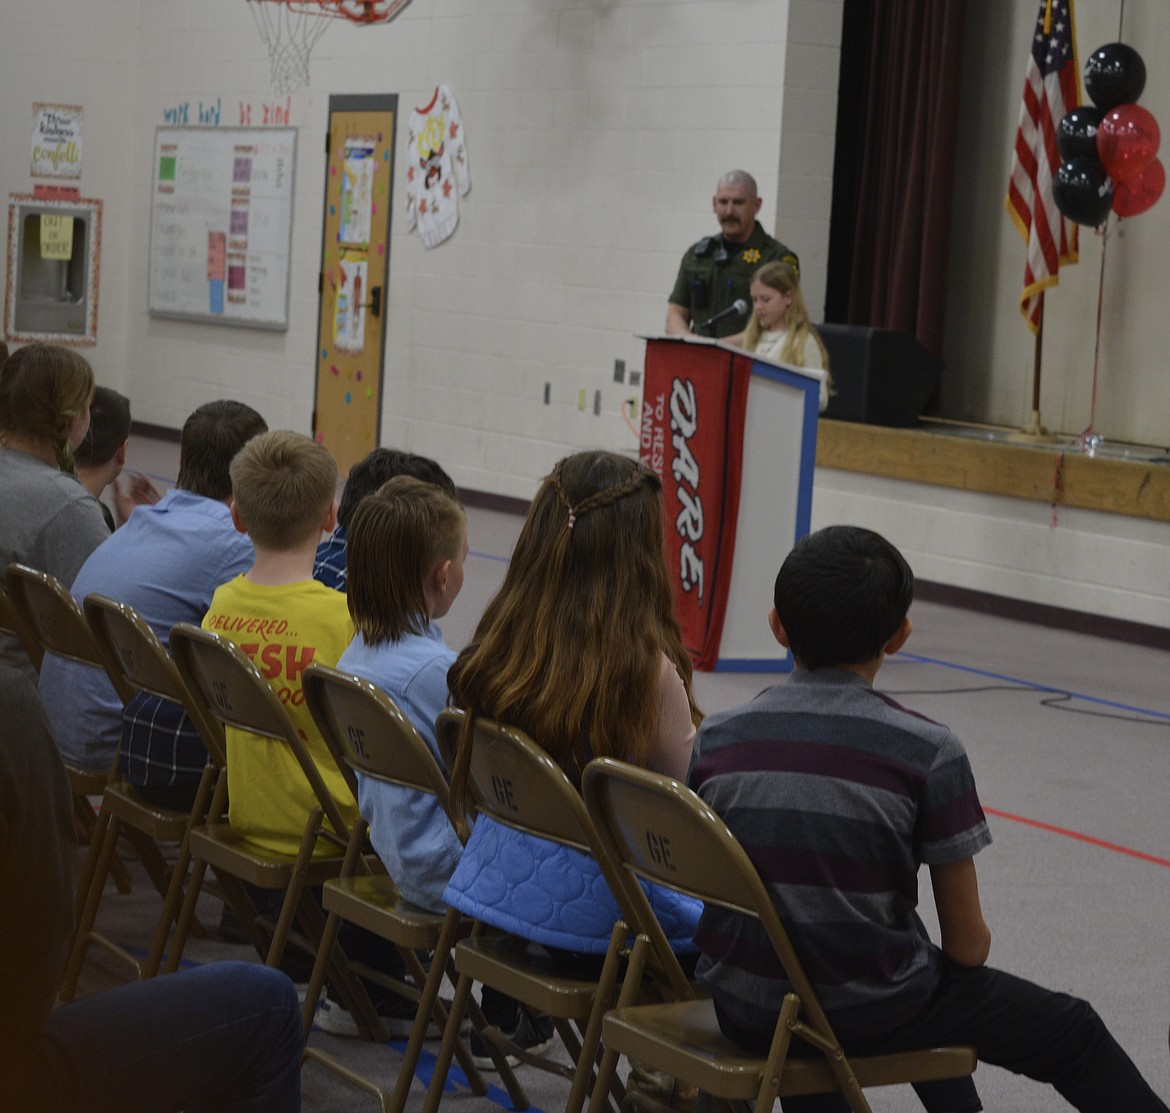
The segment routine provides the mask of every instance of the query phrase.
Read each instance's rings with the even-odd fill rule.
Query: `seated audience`
[[[163,496],[147,475],[137,472],[125,472],[125,467],[132,419],[129,400],[125,395],[106,387],[98,385],[90,409],[90,425],[87,435],[74,452],[78,478],[99,503],[110,531],[126,521],[136,505],[153,505]],[[118,519],[117,523],[107,504],[101,501],[103,493],[111,484]]]
[[[325,449],[297,432],[275,431],[253,438],[234,458],[230,470],[234,499],[231,512],[236,528],[250,536],[256,553],[252,569],[217,588],[202,626],[231,639],[253,658],[279,694],[329,789],[350,823],[358,818],[357,804],[303,701],[302,673],[314,660],[334,667],[354,635],[345,596],[310,578],[319,536],[336,524],[336,465]],[[295,758],[285,745],[227,728],[229,820],[242,835],[268,849],[295,855],[316,797]],[[344,922],[338,939],[347,956],[399,978],[404,967],[396,949],[384,939]],[[414,1003],[374,985],[370,997],[390,1035],[399,1038],[410,1034],[416,1010]],[[359,1031],[348,1011],[323,995],[315,1023],[330,1034],[353,1036]],[[269,891],[250,890],[258,910],[275,918],[280,904]],[[287,969],[298,979],[309,973],[295,952],[287,952]],[[314,852],[320,856],[341,852],[320,839]]]
[[[347,532],[356,509],[362,499],[376,491],[386,482],[398,475],[406,475],[439,486],[453,498],[458,497],[455,485],[445,471],[430,458],[382,447],[375,449],[351,468],[339,503],[336,528],[318,547],[313,577],[336,590],[345,591],[347,577],[346,548]]]
[[[357,634],[339,661],[338,668],[371,681],[387,692],[423,737],[442,767],[435,736],[435,719],[447,704],[447,672],[456,654],[446,646],[436,621],[445,615],[461,589],[468,546],[466,517],[460,504],[437,486],[401,475],[362,500],[353,517],[348,539],[350,570],[348,604]],[[404,896],[421,907],[440,914],[447,910],[442,894],[463,849],[439,801],[431,795],[365,778],[359,772],[359,806],[370,827],[370,840]]]
[[[682,778],[687,774],[698,713],[691,690],[691,666],[674,615],[672,591],[663,553],[663,511],[660,479],[653,471],[621,455],[584,451],[561,460],[543,482],[528,513],[499,592],[489,604],[470,644],[459,654],[448,675],[452,702],[469,713],[452,772],[453,810],[465,813],[473,717],[482,716],[519,728],[550,753],[576,784],[585,765],[595,756],[609,755]],[[482,817],[477,822],[444,896],[451,905],[478,919],[541,944],[583,967],[604,952],[619,910],[602,883],[597,865],[588,855],[527,836]],[[698,915],[697,901],[655,889],[654,900],[680,950],[693,950],[690,940]],[[526,1013],[514,1022],[521,1042],[537,1039]],[[548,902],[530,899],[534,877],[549,885]]]
[[[898,550],[875,532],[834,525],[799,541],[779,570],[769,622],[778,643],[791,649],[796,666],[790,678],[740,707],[709,716],[699,731],[691,780],[702,797],[724,818],[761,872],[811,981],[846,1051],[881,1054],[948,1044],[972,1045],[981,1060],[1050,1084],[1076,1109],[1093,1113],[1168,1113],[1088,1003],[986,966],[992,935],[982,915],[974,856],[991,841],[965,750],[956,735],[875,691],[872,684],[886,657],[902,648],[910,634],[913,573]],[[757,922],[708,905],[695,937],[702,953],[696,973],[711,991],[720,1025],[727,1038],[760,1053],[768,1050],[787,983]],[[934,1113],[982,1108],[969,1079],[918,1092]],[[916,912],[917,871],[928,865],[940,925],[940,942],[929,941]],[[844,1096],[833,1094],[784,1101],[785,1110],[847,1111]]]
[[[35,343],[11,353],[0,368],[0,569],[17,561],[52,574],[68,588],[84,561],[109,533],[98,502],[77,479],[72,452],[85,437],[89,424],[89,408],[95,389],[93,373],[87,361],[73,349]],[[18,638],[0,631],[0,662],[21,669],[34,683],[36,674]]]
[[[22,1113],[93,1113],[112,1109],[124,1113],[155,1113],[160,1109],[215,1110],[225,1113],[293,1113],[300,1108],[301,1019],[294,987],[282,973],[254,963],[216,963],[170,976],[130,984],[53,1009],[57,986],[66,961],[73,924],[73,864],[76,854],[69,783],[34,687],[21,673],[0,665],[0,940],[0,991],[6,1004],[0,1012],[0,1106]]]
[[[234,528],[229,505],[232,495],[229,467],[234,456],[251,438],[267,429],[263,417],[244,403],[222,400],[202,405],[187,418],[181,433],[178,485],[156,504],[141,507],[124,526],[106,538],[84,563],[72,587],[78,601],[97,592],[134,607],[165,645],[176,622],[200,623],[218,586],[250,569],[254,556],[251,542]],[[180,706],[146,695],[137,695],[125,710],[109,679],[99,670],[48,655],[42,666],[40,686],[58,748],[70,765],[91,770],[107,769],[120,748],[119,771],[152,804],[184,810],[191,808],[207,755],[200,737]]]

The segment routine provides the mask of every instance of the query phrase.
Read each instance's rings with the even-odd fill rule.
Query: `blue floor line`
[[[469,550],[468,557],[475,557],[492,561],[504,563],[506,564],[510,562],[510,556],[505,556],[473,550]]]
[[[420,1053],[415,1076],[425,1089],[430,1086],[437,1060],[437,1056],[423,1048]],[[453,1061],[444,1086],[444,1093],[454,1093],[461,1089],[472,1092],[466,1075]],[[512,1099],[506,1090],[488,1083],[485,1093],[479,1096],[506,1110],[514,1110]],[[403,1039],[392,1039],[385,1042],[385,1046],[404,1056],[408,1040]],[[529,1113],[545,1113],[539,1106],[532,1105],[528,1106]],[[312,1031],[321,1031],[315,1025]]]
[[[424,1048],[421,1053],[415,1075],[425,1087],[429,1086],[436,1062],[436,1056]],[[450,1068],[444,1089],[445,1093],[455,1092],[459,1086],[470,1092],[469,1083],[463,1071],[453,1062]],[[486,1092],[481,1096],[504,1109],[513,1110],[512,1100],[506,1090],[488,1083]],[[401,1053],[405,1053],[406,1041],[390,1041],[389,1045]],[[529,1110],[533,1113],[544,1113],[538,1106],[530,1105]]]
[[[940,659],[900,651],[897,656],[890,659],[890,664],[900,659],[907,661],[932,665],[1016,685],[1026,689],[1059,695],[1066,694],[1077,700],[1116,710],[1143,715],[1170,722],[1170,713],[1139,707],[1071,691],[1067,688],[1054,687]]]

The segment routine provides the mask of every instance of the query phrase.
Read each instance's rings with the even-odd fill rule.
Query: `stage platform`
[[[999,427],[926,419],[918,429],[900,429],[821,419],[819,424],[817,466],[1046,503],[1170,522],[1170,449],[1102,441],[1089,445],[1089,453],[1074,436],[1035,436]]]

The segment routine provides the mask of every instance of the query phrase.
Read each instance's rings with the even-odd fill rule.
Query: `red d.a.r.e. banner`
[[[750,357],[712,345],[669,340],[649,340],[646,357],[640,442],[640,460],[659,474],[664,487],[666,557],[676,589],[676,611],[685,644],[698,669],[713,669],[717,659],[732,569],[742,467],[743,428],[751,364]]]

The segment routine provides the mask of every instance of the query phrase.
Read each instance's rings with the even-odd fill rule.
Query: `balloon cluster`
[[[1146,84],[1146,66],[1137,51],[1124,43],[1110,43],[1093,52],[1085,65],[1084,85],[1095,107],[1081,106],[1064,115],[1057,128],[1057,144],[1063,162],[1053,182],[1053,198],[1060,211],[1070,220],[1092,227],[1101,226],[1111,211],[1122,217],[1136,216],[1152,207],[1162,195],[1166,181],[1165,169],[1157,156],[1161,133],[1153,114],[1136,104]]]

